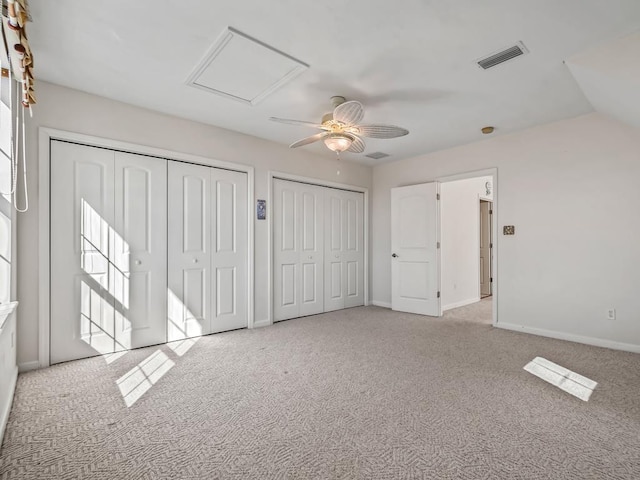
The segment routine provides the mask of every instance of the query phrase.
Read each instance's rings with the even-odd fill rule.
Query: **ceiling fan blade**
[[[347,150],[348,152],[355,153],[363,153],[365,149],[366,146],[364,140],[357,136],[353,135],[353,141],[351,145]]]
[[[354,125],[361,121],[364,115],[363,105],[357,101],[348,101],[336,107],[333,113],[333,119],[348,125]]]
[[[407,135],[409,131],[403,128],[391,125],[375,124],[369,125],[360,125],[356,126],[357,132],[353,132],[366,137],[382,139],[387,139],[399,137]]]
[[[326,137],[330,135],[330,132],[322,132],[309,137],[307,137],[296,142],[290,145],[290,148],[296,148],[302,146],[321,140]]]
[[[321,129],[326,129],[323,125],[311,122],[288,119],[277,118],[275,117],[270,117],[269,120],[274,122],[293,125],[304,126]]]

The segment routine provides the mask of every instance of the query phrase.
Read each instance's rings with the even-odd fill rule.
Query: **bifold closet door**
[[[247,266],[248,256],[247,233],[247,174],[179,162],[169,161],[169,197],[168,208],[169,220],[168,315],[169,321],[168,340],[170,341],[247,326]]]
[[[274,270],[273,274],[274,296],[274,320],[278,321],[296,317],[320,313],[324,312],[324,200],[322,187],[276,179],[274,179],[274,218],[273,222],[274,236]]]
[[[325,193],[325,298],[324,303],[326,311],[364,305],[364,197],[362,193],[326,188]]]
[[[50,362],[56,363],[163,342],[166,337],[166,197],[166,160],[118,153],[111,150],[56,141],[51,142],[51,213]]]

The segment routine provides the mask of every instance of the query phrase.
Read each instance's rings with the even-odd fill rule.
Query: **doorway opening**
[[[486,324],[496,324],[494,312],[496,307],[495,290],[496,277],[494,257],[495,229],[494,221],[495,199],[495,174],[470,173],[440,180],[441,201],[440,205],[441,247],[441,291],[443,315],[444,319],[469,321]]]

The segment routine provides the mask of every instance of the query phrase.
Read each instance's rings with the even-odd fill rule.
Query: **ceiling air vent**
[[[375,152],[365,155],[365,156],[376,160],[384,158],[391,156],[390,155],[383,152]]]
[[[477,61],[478,65],[484,69],[490,68],[527,53],[529,52],[522,42],[518,42],[516,45],[499,51]]]

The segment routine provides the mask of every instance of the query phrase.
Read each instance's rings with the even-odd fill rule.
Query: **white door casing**
[[[364,207],[364,194],[336,189],[325,188],[325,270],[324,279],[325,283],[324,292],[325,296],[324,305],[325,312],[364,304],[364,221],[363,217]]]
[[[439,183],[433,183],[391,188],[391,214],[392,310],[435,316],[441,316],[441,304],[439,296],[440,286],[440,251],[439,246],[440,236],[439,213]]]

